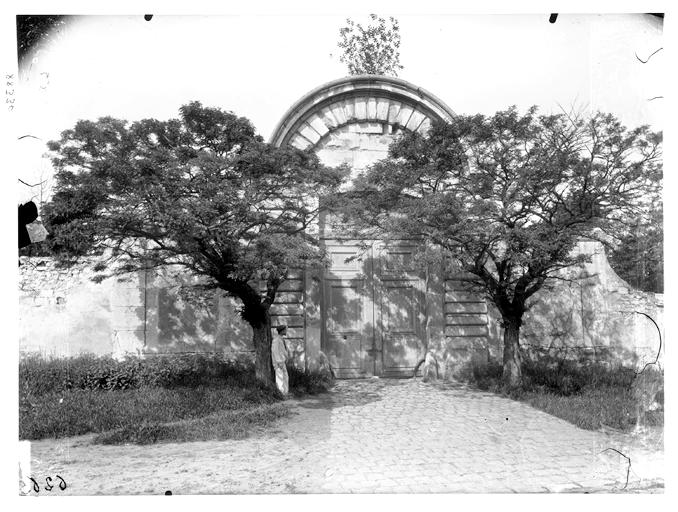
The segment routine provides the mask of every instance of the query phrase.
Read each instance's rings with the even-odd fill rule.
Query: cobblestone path
[[[280,421],[271,431],[242,440],[160,444],[149,446],[92,446],[91,436],[31,443],[32,474],[60,474],[69,480],[68,494],[161,494],[170,489],[174,494],[279,493],[328,493],[577,492],[663,492],[663,446],[661,432],[651,442],[626,435],[586,431],[526,405],[493,395],[446,384],[430,385],[417,380],[386,380],[340,381],[330,394],[291,402],[293,415]]]

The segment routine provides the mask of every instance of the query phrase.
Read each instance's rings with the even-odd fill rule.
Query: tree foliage
[[[270,309],[278,288],[291,270],[321,264],[323,255],[305,229],[318,215],[317,195],[332,193],[342,180],[342,171],[323,167],[314,154],[291,148],[278,148],[264,142],[247,119],[193,102],[180,108],[180,118],[163,121],[148,119],[132,123],[107,117],[94,121],[79,121],[74,128],[62,133],[61,139],[50,143],[56,175],[56,186],[52,201],[43,209],[55,250],[67,255],[97,255],[97,269],[104,276],[148,268],[175,266],[201,279],[207,287],[218,288],[242,301],[242,315],[255,330],[255,350],[262,350],[260,365],[266,365],[265,352],[269,353],[268,368],[261,369],[270,383]]]
[[[340,58],[341,62],[347,64],[350,75],[368,74],[397,76],[401,67],[399,50],[400,44],[400,34],[398,21],[391,16],[387,20],[371,13],[369,23],[365,26],[350,19],[346,20],[346,26],[340,29],[340,40],[338,44],[343,53]]]
[[[620,277],[624,279],[627,283],[637,289],[649,292],[664,293],[663,224],[663,211],[661,197],[656,197],[647,216],[640,217],[630,224],[628,232],[622,236],[619,244],[610,251],[609,260],[611,265]]]
[[[645,126],[628,131],[613,115],[599,113],[589,118],[564,114],[542,115],[534,107],[522,115],[514,108],[489,116],[458,116],[449,124],[435,123],[427,134],[409,133],[391,145],[388,158],[372,166],[354,182],[354,191],[332,205],[363,229],[371,230],[374,237],[408,238],[422,236],[430,244],[443,249],[484,292],[501,314],[504,327],[504,376],[508,384],[516,384],[520,379],[519,329],[531,298],[551,280],[561,275],[564,269],[580,264],[585,258],[574,250],[578,241],[585,237],[607,241],[625,231],[628,220],[637,216],[650,183],[656,183],[661,177],[661,134],[653,133]]]

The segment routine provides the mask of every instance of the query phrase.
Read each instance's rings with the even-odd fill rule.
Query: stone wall
[[[303,368],[305,364],[306,351],[305,340],[305,330],[306,324],[304,311],[305,291],[305,276],[303,272],[293,270],[286,281],[282,283],[276,295],[275,301],[271,308],[272,326],[284,325],[288,326],[286,338],[287,345],[293,360],[296,365]]]
[[[664,318],[662,294],[648,293],[635,290],[619,277],[609,265],[603,246],[599,242],[588,241],[579,243],[578,252],[591,255],[591,259],[578,274],[579,279],[567,281],[557,281],[552,290],[545,290],[535,296],[535,304],[526,315],[522,335],[523,345],[528,349],[548,350],[566,357],[582,356],[606,360],[617,360],[642,366],[658,357],[663,358],[664,345],[660,353],[660,334],[649,316],[656,322],[663,334]]]
[[[118,297],[124,296],[125,292],[118,293],[112,280],[96,285],[88,281],[92,274],[83,268],[56,270],[50,259],[36,258],[22,258],[19,270],[19,342],[21,352],[39,352],[46,355],[65,356],[86,352],[101,354],[116,352],[116,342],[121,338],[117,333],[116,327]]]
[[[444,375],[449,376],[455,373],[468,361],[472,359],[482,362],[488,360],[490,347],[494,346],[490,332],[492,324],[489,320],[488,311],[488,304],[481,293],[469,290],[469,279],[474,277],[456,272],[445,279],[444,306],[445,320],[444,325],[445,343],[443,351],[438,355],[438,359],[444,361]]]
[[[109,354],[120,357],[126,354],[142,355],[189,352],[222,353],[234,358],[249,357],[252,352],[250,326],[239,318],[236,301],[218,292],[205,293],[192,300],[179,293],[180,284],[179,273],[165,272],[140,272],[120,278],[110,278],[98,283],[92,282],[93,272],[84,264],[65,269],[57,268],[49,258],[22,258],[19,270],[19,315],[20,351],[25,352],[38,352],[50,356],[70,356],[82,353]]]
[[[238,302],[217,292],[204,295],[196,302],[181,298],[179,272],[141,272],[122,280],[110,279],[98,284],[91,282],[92,273],[81,267],[58,271],[48,259],[24,258],[20,270],[20,350],[70,356],[81,352],[150,354],[176,352],[214,352],[236,357],[252,356],[251,329],[238,315]],[[520,338],[528,353],[554,352],[566,357],[585,356],[644,364],[657,358],[659,337],[650,317],[663,328],[663,296],[634,291],[611,270],[601,246],[593,242],[581,242],[579,250],[592,256],[591,262],[585,265],[579,278],[560,282],[536,295],[534,307],[525,316]],[[271,142],[315,151],[324,165],[349,165],[354,173],[385,157],[394,138],[405,129],[425,133],[433,119],[450,119],[454,114],[444,103],[422,89],[396,78],[364,76],[338,79],[310,92],[291,107],[274,131]],[[431,356],[445,374],[469,360],[501,360],[503,332],[496,309],[479,294],[470,292],[461,275],[445,275],[442,271],[431,273],[426,280],[424,315],[426,325],[421,341],[421,356]],[[286,324],[297,364],[316,368],[322,357],[323,305],[322,277],[308,272],[295,274],[282,286],[272,309],[273,325]],[[325,241],[345,236],[322,218],[311,226],[309,234]]]
[[[619,277],[609,265],[603,246],[596,241],[579,242],[577,252],[591,255],[590,261],[561,280],[557,280],[534,296],[530,310],[525,314],[521,331],[521,345],[527,358],[549,353],[558,357],[609,362],[620,362],[642,368],[646,364],[657,359],[662,363],[664,354],[663,331],[664,326],[663,295],[635,290]],[[499,314],[493,304],[486,302],[488,315],[487,340],[484,346],[480,343],[468,347],[462,358],[467,361],[473,356],[501,361],[503,353],[503,332]],[[660,347],[660,333],[652,320],[656,323],[661,331],[661,352]]]
[[[85,353],[122,355],[127,354],[145,355],[184,352],[218,353],[234,358],[252,358],[251,329],[239,316],[237,302],[219,292],[208,292],[191,301],[179,292],[182,281],[172,272],[139,272],[121,279],[110,278],[98,283],[92,282],[93,273],[84,266],[59,269],[48,258],[21,258],[19,302],[20,348],[22,352],[39,352],[46,355],[67,356]],[[663,332],[663,295],[634,291],[610,267],[601,244],[583,241],[577,250],[591,255],[591,261],[583,266],[576,278],[556,281],[553,286],[535,295],[534,304],[525,317],[521,333],[521,344],[528,355],[548,353],[562,357],[588,358],[606,361],[621,361],[641,367],[657,358],[662,362],[664,350],[652,318]],[[437,362],[441,375],[450,375],[470,359],[501,361],[503,332],[496,309],[480,295],[467,290],[460,274],[444,280],[435,278],[429,286],[427,304],[441,303],[440,314],[431,314],[426,329],[426,346]],[[309,334],[320,320],[319,297],[306,297],[320,292],[309,276],[299,271],[283,284],[272,309],[273,325],[287,324],[289,342],[297,364],[315,366],[320,355]],[[317,306],[309,314],[309,303]]]

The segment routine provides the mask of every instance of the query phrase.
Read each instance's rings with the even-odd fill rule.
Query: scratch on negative
[[[48,180],[44,180],[39,183],[32,185],[27,183],[20,179],[17,180],[28,187],[36,187],[45,183]]]
[[[636,376],[642,374],[648,366],[658,364],[663,344],[661,330],[659,326],[655,320],[651,316],[646,313],[639,311],[634,311],[628,312],[620,311],[618,312],[623,314],[626,313],[639,314],[644,316],[648,318],[654,325],[657,330],[659,339],[659,345],[656,357],[654,361],[645,364],[644,368],[639,372],[635,372]]]
[[[636,52],[635,54],[636,58],[642,63],[647,63],[653,55],[663,49],[663,47],[660,47],[660,48],[656,50],[651,54],[648,56],[646,60],[643,60],[639,58]]]
[[[610,450],[615,452],[627,459],[628,463],[626,479],[626,482],[623,488],[625,490],[628,485],[631,466],[631,459],[620,451],[614,448],[606,448],[606,449],[600,452],[600,453],[604,453],[606,451]]]
[[[646,364],[640,372],[636,372],[636,375],[643,373],[648,366],[655,364],[657,364],[661,355],[662,345],[662,339],[661,330],[656,322],[651,316],[646,313],[638,311],[634,311],[634,313],[642,315],[646,317],[653,323],[657,330],[659,339],[659,346],[657,354],[655,361]]]

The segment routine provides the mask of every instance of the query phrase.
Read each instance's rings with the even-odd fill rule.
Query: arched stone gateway
[[[273,132],[271,142],[279,146],[289,144],[301,149],[313,149],[327,165],[349,164],[355,169],[360,169],[386,156],[388,146],[396,135],[404,130],[425,132],[433,120],[450,120],[455,113],[443,102],[430,93],[403,80],[384,76],[362,75],[332,81],[313,90],[296,102],[285,114]]]
[[[338,377],[353,377],[377,375],[410,377],[435,337],[437,346],[444,336],[443,290],[441,278],[432,280],[413,263],[414,241],[405,241],[387,246],[376,240],[367,252],[361,251],[357,240],[348,240],[332,228],[328,219],[321,218],[317,231],[321,244],[329,254],[331,265],[322,275],[307,275],[304,299],[304,352],[310,365],[324,352]],[[379,76],[364,75],[339,79],[318,87],[304,96],[289,109],[273,132],[271,143],[313,150],[324,164],[331,166],[348,164],[354,173],[387,156],[388,147],[402,131],[426,132],[434,120],[450,120],[455,114],[446,104],[428,92],[401,79]],[[280,304],[278,322],[295,321],[285,313],[286,307]],[[484,316],[475,320],[485,335],[487,322]],[[361,259],[350,260],[358,253]]]
[[[329,255],[330,265],[321,275],[303,271],[290,277],[276,299],[272,312],[278,323],[286,323],[299,360],[312,369],[328,361],[338,377],[385,376],[411,376],[417,368],[447,377],[471,358],[501,360],[502,330],[494,309],[479,295],[469,292],[461,275],[444,274],[441,268],[429,267],[425,272],[412,261],[416,242],[411,240],[389,245],[373,240],[368,251],[361,250],[361,240],[351,240],[323,216],[313,231]],[[313,150],[327,166],[346,164],[356,172],[387,156],[389,144],[403,131],[425,132],[433,120],[450,120],[456,115],[445,103],[423,89],[400,79],[378,76],[355,76],[332,81],[307,93],[286,112],[272,134],[271,143]],[[643,311],[662,322],[661,296],[632,291],[610,268],[600,244],[582,243],[579,249],[593,255],[593,260],[581,270],[586,279],[535,296],[536,305],[528,315],[522,334],[523,347],[536,350],[544,347],[579,357],[591,353],[603,358],[649,361],[657,357],[657,335],[652,324],[634,311]]]
[[[282,285],[272,309],[276,324],[285,323],[296,363],[313,369],[329,361],[338,376],[409,376],[423,360],[422,372],[447,378],[471,358],[501,361],[502,330],[494,308],[477,295],[468,292],[458,275],[443,274],[442,269],[431,267],[424,273],[412,260],[416,242],[411,240],[386,247],[381,241],[373,242],[367,252],[359,251],[359,241],[348,239],[321,218],[313,233],[329,253],[331,265],[324,273],[294,272]],[[176,296],[176,288],[187,280],[183,274],[169,270],[161,273],[141,272],[124,281],[90,282],[91,271],[85,266],[59,270],[49,258],[22,258],[19,303],[21,351],[66,356],[84,352],[100,354],[157,354],[177,352],[216,352],[231,358],[252,358],[251,329],[237,314],[238,303],[220,293],[205,298],[212,302],[209,308],[194,306]],[[577,250],[592,256],[578,280],[556,282],[550,290],[535,295],[535,304],[527,314],[521,333],[521,344],[530,354],[547,351],[559,357],[587,357],[636,364],[638,371],[664,354],[656,324],[663,326],[663,295],[634,291],[612,271],[599,242],[581,242]],[[387,77],[361,76],[333,81],[310,92],[289,109],[271,137],[275,144],[292,144],[315,151],[329,166],[345,163],[359,170],[384,156],[394,137],[403,130],[425,130],[433,119],[451,119],[455,114],[433,95],[402,80]]]

